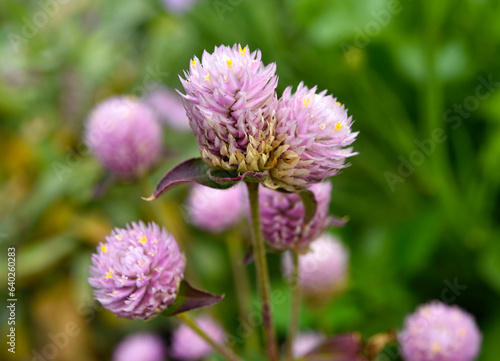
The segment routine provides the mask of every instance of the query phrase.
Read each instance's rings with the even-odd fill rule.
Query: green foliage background
[[[104,172],[81,144],[83,124],[92,106],[115,93],[143,96],[155,80],[171,88],[181,87],[177,75],[187,68],[191,57],[218,45],[239,43],[261,49],[264,63],[276,62],[279,78],[278,95],[289,85],[295,86],[301,81],[333,94],[348,107],[360,134],[354,148],[360,153],[351,159],[352,166],[333,179],[331,213],[350,217],[350,222],[339,233],[351,252],[351,277],[348,290],[322,309],[304,305],[301,328],[331,333],[358,330],[365,336],[401,326],[404,316],[426,301],[447,297],[476,316],[484,337],[481,361],[496,361],[500,352],[500,195],[500,92],[497,84],[480,100],[475,92],[482,78],[500,82],[500,1],[489,0],[436,1],[342,0],[202,0],[184,15],[169,14],[157,1],[68,1],[63,4],[44,0],[0,3],[0,245],[2,261],[13,244],[17,251],[17,352],[14,359],[27,360],[50,341],[47,334],[61,332],[69,321],[77,322],[82,332],[54,358],[60,360],[108,360],[116,342],[136,329],[151,329],[166,335],[174,324],[163,319],[145,323],[117,319],[93,304],[86,280],[90,254],[111,228],[135,220],[167,219],[169,228],[181,239],[197,283],[212,291],[228,294],[215,311],[231,334],[237,331],[235,300],[226,249],[220,237],[209,236],[185,224],[182,205],[187,187],[178,188],[153,205],[139,199],[150,192],[163,173],[179,161],[198,154],[194,136],[165,130],[165,144],[171,153],[143,183],[116,184],[102,199],[92,200],[92,191]],[[279,270],[279,256],[270,255],[273,288],[287,290]],[[276,309],[280,339],[286,335],[287,302]],[[49,13],[47,24],[30,30],[26,26],[41,11]],[[6,266],[0,270],[0,299],[6,299]],[[456,295],[449,291],[448,281],[468,287]],[[7,332],[7,313],[1,310],[0,333]],[[422,142],[433,148],[420,159],[417,153]],[[436,142],[431,139],[442,128],[447,141]],[[411,162],[413,170],[404,174],[402,162]],[[3,343],[0,355],[12,358]]]

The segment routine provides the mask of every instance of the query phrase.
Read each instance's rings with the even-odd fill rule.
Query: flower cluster
[[[172,235],[164,229],[153,223],[146,225],[140,222],[127,225],[126,229],[114,229],[111,235],[105,238],[107,242],[99,245],[97,253],[92,255],[89,283],[94,287],[94,296],[101,304],[105,308],[113,312],[118,316],[133,319],[150,319],[168,307],[175,300],[185,269],[185,259]]]
[[[162,136],[161,127],[153,111],[140,101],[127,97],[113,97],[99,104],[90,115],[86,125],[85,140],[88,147],[107,169],[119,176],[125,178],[131,178],[140,176],[152,167],[159,158],[162,147]]]
[[[295,193],[285,193],[270,189],[261,187],[259,196],[259,200],[263,234],[265,240],[274,248],[279,250],[294,249],[301,252],[306,250],[311,242],[322,234],[329,227],[328,218],[329,206],[332,187],[329,181],[311,185],[310,190],[313,192],[317,202],[317,208],[313,219],[307,223],[305,221],[305,210],[304,205],[299,196]]]
[[[203,160],[213,168],[240,172],[250,171],[261,172],[268,171],[269,175],[263,183],[270,188],[281,188],[291,191],[300,190],[333,175],[346,166],[345,159],[355,154],[348,146],[355,140],[357,133],[351,132],[352,118],[347,116],[347,109],[324,91],[317,95],[316,88],[309,89],[301,83],[294,94],[288,87],[280,100],[275,93],[278,79],[275,73],[276,67],[275,63],[265,66],[261,59],[260,51],[250,52],[248,46],[235,45],[231,48],[224,46],[216,47],[212,55],[204,51],[201,61],[195,57],[191,62],[189,70],[181,81],[186,93],[182,95],[190,123],[198,142]]]
[[[324,234],[310,244],[310,252],[299,255],[299,282],[300,288],[308,294],[315,295],[327,295],[343,285],[347,278],[347,270],[349,255],[346,248],[339,239],[329,234]],[[289,253],[285,253],[282,261],[283,271],[286,277],[291,277],[292,271],[292,260]]]
[[[408,316],[405,321],[404,329],[400,332],[398,337],[401,347],[401,354],[405,361],[471,361],[475,359],[479,352],[481,341],[481,335],[472,316],[456,306],[449,306],[437,301],[419,307],[415,313]]]

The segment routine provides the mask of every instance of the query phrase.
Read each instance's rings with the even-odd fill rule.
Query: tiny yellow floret
[[[303,101],[305,106],[306,104],[306,106],[310,103],[310,99],[304,99]]]
[[[231,59],[227,59],[226,62],[226,64],[230,67],[232,67],[233,63],[232,65],[232,60]]]
[[[335,127],[335,129],[336,131],[341,130],[343,126],[342,126],[341,122],[338,122]]]
[[[342,104],[341,103],[337,101],[336,104],[340,106],[342,106]]]
[[[104,278],[108,279],[112,278],[113,270],[111,269],[106,273],[106,277]]]
[[[101,247],[101,251],[105,253],[107,252],[107,248],[106,245],[104,245]]]
[[[204,76],[204,80],[207,82],[211,81],[210,80],[210,75],[208,74]]]
[[[192,68],[196,68],[196,60],[193,59],[191,62],[191,65],[194,67]]]
[[[245,55],[246,51],[247,51],[247,47],[246,46],[242,49],[240,46],[239,49],[240,53],[242,56]]]
[[[432,347],[432,351],[434,354],[438,354],[441,350],[441,346],[436,342],[434,343],[433,343]]]
[[[141,243],[146,243],[147,241],[146,237],[144,236],[140,237],[140,238],[138,242]]]

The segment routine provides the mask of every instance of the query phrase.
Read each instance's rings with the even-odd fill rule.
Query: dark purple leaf
[[[328,338],[328,339],[300,359],[304,361],[366,361],[362,353],[363,351],[361,336],[357,333],[347,333]]]
[[[210,179],[218,184],[222,184],[233,185],[241,181],[251,182],[258,183],[262,182],[268,176],[268,172],[259,172],[249,171],[242,174],[238,174],[237,172],[231,172],[220,170],[210,170],[208,173]]]
[[[157,199],[162,194],[168,190],[178,185],[185,183],[197,183],[209,187],[217,189],[226,189],[231,187],[233,185],[225,185],[214,182],[208,175],[210,168],[208,165],[203,162],[201,158],[193,158],[180,163],[168,172],[164,176],[157,185],[152,196],[143,199],[150,201]]]
[[[316,212],[317,204],[314,193],[313,192],[308,190],[305,190],[298,193],[303,203],[305,211],[305,216],[304,223],[307,224],[314,216]]]
[[[224,295],[219,296],[202,290],[199,290],[190,285],[187,281],[181,281],[180,288],[176,299],[162,314],[165,316],[173,316],[185,312],[215,305],[223,299]]]

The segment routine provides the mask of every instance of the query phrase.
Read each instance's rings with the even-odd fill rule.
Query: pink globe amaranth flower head
[[[282,141],[282,147],[287,150],[280,153],[275,167],[271,169],[266,185],[272,188],[280,187],[289,190],[299,189],[321,181],[337,174],[339,170],[348,166],[345,162],[346,158],[357,154],[350,148],[344,148],[353,143],[358,133],[351,131],[352,117],[348,116],[346,108],[330,95],[326,95],[326,90],[316,95],[316,87],[309,89],[301,82],[294,94],[289,86],[284,92],[279,102],[276,114],[277,120],[276,137]]]
[[[191,130],[185,109],[180,98],[179,94],[175,93],[163,86],[157,86],[144,97],[143,101],[153,109],[159,118],[161,120],[170,127],[179,131],[184,131]]]
[[[342,287],[347,279],[349,256],[347,249],[339,239],[331,234],[325,233],[310,244],[310,251],[304,254],[299,255],[299,286],[305,293],[317,295],[328,294]],[[290,253],[283,254],[282,263],[283,272],[288,279],[292,274],[292,259]]]
[[[238,184],[226,190],[220,190],[214,189],[197,184],[194,184],[191,189],[186,204],[187,215],[190,221],[197,227],[204,230],[215,233],[222,232],[237,224],[241,220],[245,192],[242,184]]]
[[[106,168],[120,177],[131,178],[140,176],[152,167],[159,158],[162,146],[162,129],[155,115],[151,109],[139,101],[128,97],[113,97],[102,102],[92,111],[86,125],[85,136],[85,142],[92,152]]]
[[[318,346],[325,340],[325,336],[317,332],[311,331],[298,334],[294,341],[292,348],[292,353],[295,358],[300,358],[304,356],[308,353],[313,350]]]
[[[182,324],[172,333],[171,346],[169,356],[179,360],[188,361],[201,359],[210,355],[213,351],[212,346],[205,341],[192,330],[184,324]],[[213,339],[217,344],[223,344],[225,340],[225,336],[224,331],[220,325],[216,323],[208,316],[200,316],[196,321],[199,327]]]
[[[286,193],[263,187],[260,188],[259,197],[259,204],[263,235],[264,239],[274,248],[278,250],[282,250],[293,249],[300,252],[306,251],[310,243],[324,232],[328,226],[328,213],[332,187],[330,181],[325,181],[311,186],[310,189],[314,194],[317,202],[317,208],[313,219],[304,226],[305,211],[303,203],[299,195],[295,193]]]
[[[402,358],[406,361],[473,361],[478,355],[482,337],[473,317],[457,306],[450,306],[438,301],[433,301],[420,307],[405,319],[404,327],[398,336]]]
[[[231,47],[225,46],[216,47],[212,55],[204,51],[201,62],[196,56],[191,62],[189,72],[185,72],[186,80],[180,78],[186,93],[183,97],[191,127],[197,139],[203,161],[213,168],[242,172],[249,171],[264,171],[272,168],[276,162],[276,155],[280,150],[279,141],[275,139],[276,120],[274,116],[277,100],[275,91],[278,79],[275,73],[276,67],[274,63],[264,67],[260,51],[250,52],[248,46],[235,45]]]
[[[164,361],[166,358],[166,348],[161,337],[157,335],[148,333],[137,333],[129,336],[119,343],[113,353],[112,361]]]
[[[153,223],[146,225],[141,222],[127,225],[126,229],[115,228],[110,236],[106,237],[106,242],[99,245],[96,253],[92,255],[89,283],[94,289],[94,298],[100,302],[103,307],[111,311],[120,317],[132,319],[149,319],[166,309],[176,298],[185,268],[185,258],[173,236],[164,229]]]

